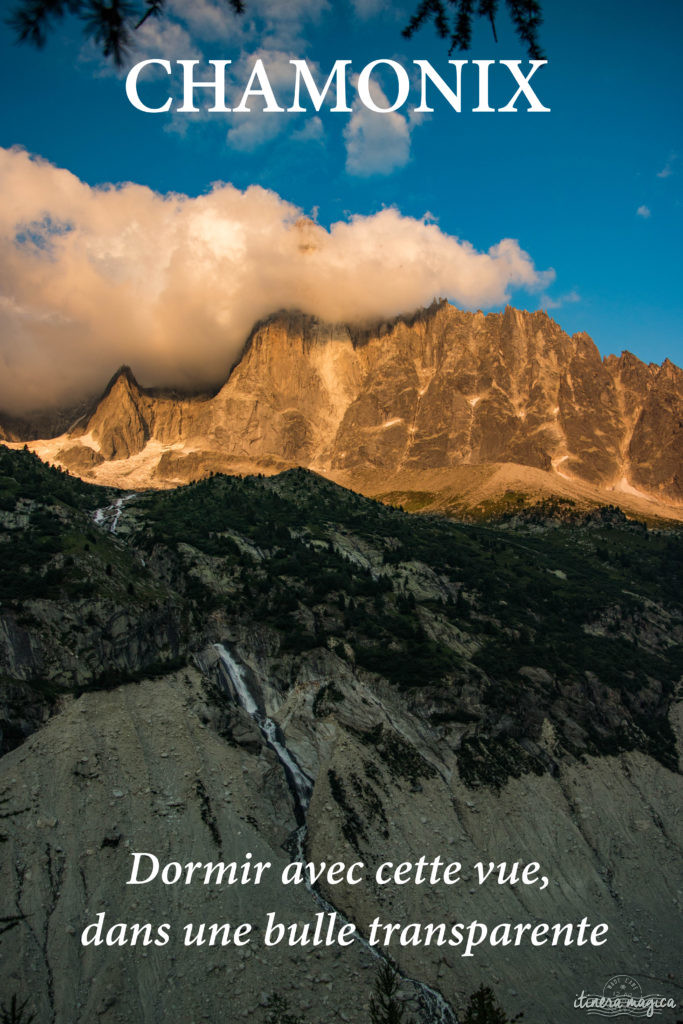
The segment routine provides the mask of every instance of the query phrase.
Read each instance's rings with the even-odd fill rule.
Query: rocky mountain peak
[[[140,387],[131,367],[125,364],[120,366],[112,376],[104,390],[102,400],[116,387],[126,387],[133,390],[140,391]]]
[[[667,380],[680,387],[683,382],[683,370],[677,366],[669,359],[665,358],[659,369],[659,378],[663,380]]]
[[[401,477],[401,489],[424,491],[418,480],[425,474],[448,475],[465,468],[476,477],[480,467],[513,466],[539,472],[534,486],[553,493],[592,489],[603,503],[637,498],[658,503],[681,504],[680,427],[683,405],[681,371],[668,360],[660,367],[648,367],[630,352],[602,359],[592,339],[582,331],[570,337],[547,313],[522,311],[509,306],[501,313],[466,312],[438,299],[428,308],[373,324],[328,323],[297,310],[278,311],[256,324],[225,384],[215,396],[190,398],[140,388],[130,367],[118,369],[94,413],[66,447],[63,439],[50,444],[49,458],[91,478],[124,486],[169,486],[216,472],[270,472],[301,465],[373,494],[391,490],[386,481]]]
[[[98,445],[101,456],[105,459],[125,459],[141,451],[151,435],[144,405],[144,393],[139,386],[131,368],[123,365],[111,378],[94,413],[80,430],[84,434],[89,435]]]

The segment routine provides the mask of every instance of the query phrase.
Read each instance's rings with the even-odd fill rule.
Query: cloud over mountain
[[[461,306],[489,308],[505,301],[513,287],[541,290],[553,278],[553,271],[537,272],[530,256],[514,240],[504,239],[484,253],[444,232],[434,223],[407,217],[394,208],[321,227],[272,191],[253,186],[243,192],[223,183],[201,196],[161,195],[136,184],[93,188],[69,172],[17,149],[0,150],[0,188],[4,198],[0,218],[0,408],[16,412],[71,400],[98,389],[103,378],[121,363],[130,363],[145,385],[208,386],[223,381],[255,320],[281,307],[297,308],[327,320],[359,321],[389,317],[429,303],[435,295],[445,296]]]

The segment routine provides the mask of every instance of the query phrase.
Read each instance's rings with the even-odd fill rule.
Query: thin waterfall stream
[[[300,825],[304,825],[313,787],[313,781],[301,768],[295,758],[280,739],[281,732],[274,721],[261,713],[248,687],[243,669],[222,644],[215,644],[222,665],[233,687],[239,703],[247,713],[255,722],[268,746],[274,751],[284,768],[288,783],[295,799],[295,814]]]
[[[124,510],[126,504],[136,497],[136,492],[118,497],[111,506],[96,509],[93,513],[92,518],[96,525],[107,529],[111,534],[116,534],[121,516]]]
[[[295,814],[299,827],[296,831],[290,852],[295,860],[304,866],[303,876],[306,888],[321,911],[337,916],[342,925],[350,923],[345,915],[319,893],[310,880],[310,875],[305,869],[306,862],[305,848],[307,832],[306,817],[313,789],[313,780],[305,773],[283,741],[282,733],[276,723],[261,712],[249,688],[243,667],[237,662],[223,644],[215,643],[214,647],[220,658],[219,675],[223,688],[235,696],[236,700],[257,725],[267,745],[275,752],[283,767],[295,804]],[[441,993],[426,984],[399,972],[403,981],[413,986],[421,1012],[422,1024],[458,1024],[456,1015]],[[379,948],[373,946],[356,930],[356,938],[371,955],[380,961],[391,962]],[[231,685],[232,691],[226,683],[223,673]]]

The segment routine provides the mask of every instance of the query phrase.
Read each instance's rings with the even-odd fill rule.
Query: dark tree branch
[[[136,8],[127,0],[111,0],[107,3],[102,0],[91,0],[86,6],[86,11],[83,17],[85,34],[100,46],[105,57],[112,57],[116,66],[121,66],[125,55],[129,50],[131,43],[130,23],[136,14]]]
[[[54,22],[71,13],[83,23],[85,34],[99,46],[105,56],[121,66],[134,38],[134,34],[148,19],[161,17],[167,10],[167,0],[18,0],[8,20],[19,41],[43,46]],[[488,19],[497,42],[496,21],[500,0],[420,0],[403,33],[403,37],[410,38],[429,21],[433,23],[439,38],[449,39],[450,51],[470,49],[474,18],[481,17]],[[538,59],[541,55],[538,34],[542,19],[540,0],[504,0],[518,37],[526,47],[530,57]],[[222,0],[237,15],[243,15],[246,8],[245,0]]]
[[[117,66],[121,66],[128,51],[132,45],[134,32],[151,17],[159,17],[164,14],[167,6],[166,0],[144,0],[144,5],[133,0],[19,0],[6,22],[14,29],[18,42],[28,42],[42,48],[54,23],[71,13],[82,22],[86,36],[96,43],[105,57],[112,59]],[[224,0],[225,4],[238,16],[245,13],[245,0]]]
[[[483,17],[488,17],[491,25],[494,40],[497,44],[498,41],[495,22],[495,18],[498,6],[498,0],[480,0],[478,14]]]
[[[536,0],[507,0],[507,5],[518,35],[527,46],[529,56],[533,59],[541,59],[542,56],[538,37],[538,33],[542,20],[542,15],[540,5]]]
[[[35,1013],[31,1012],[27,1009],[28,1005],[28,999],[21,1003],[18,1002],[18,997],[14,994],[8,1007],[4,1002],[0,1008],[0,1024],[31,1024],[35,1019]]]
[[[451,38],[451,43],[449,54],[456,50],[468,50],[471,45],[473,5],[474,0],[460,0],[455,27],[455,31]]]
[[[135,30],[139,29],[150,17],[161,17],[165,3],[165,0],[147,0],[147,8],[145,12],[134,26]]]
[[[15,31],[20,42],[29,42],[39,47],[44,45],[51,20],[61,18],[68,13],[77,13],[81,5],[80,0],[24,0],[11,14],[7,22]]]
[[[438,35],[442,38],[450,37],[450,51],[470,49],[473,20],[475,16],[488,18],[491,23],[494,39],[497,43],[496,20],[500,0],[480,0],[475,12],[474,0],[422,0],[402,33],[404,37],[411,38],[426,22],[433,21]],[[506,5],[518,37],[525,45],[530,58],[539,60],[542,56],[539,40],[539,31],[542,20],[542,14],[539,0],[506,0]]]
[[[25,914],[16,914],[14,915],[0,917],[0,935],[11,930],[20,924],[25,918]]]

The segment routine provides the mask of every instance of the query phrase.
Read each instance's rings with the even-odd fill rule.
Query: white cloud
[[[185,137],[192,130],[222,133],[229,147],[242,152],[253,152],[276,137],[290,135],[296,143],[324,138],[321,119],[315,117],[310,128],[301,127],[298,118],[262,112],[259,98],[250,101],[250,114],[231,114],[229,121],[207,112],[213,93],[199,88],[195,91],[196,112],[177,112],[183,96],[183,74],[176,62],[185,58],[200,61],[192,74],[201,82],[211,81],[216,71],[207,63],[219,53],[231,61],[225,68],[227,106],[238,103],[257,58],[261,58],[278,103],[285,108],[291,104],[296,74],[290,60],[305,57],[315,80],[322,85],[327,80],[333,61],[323,68],[306,56],[308,31],[330,8],[330,0],[249,0],[245,16],[237,16],[224,0],[171,0],[163,18],[149,18],[134,34],[129,66],[146,59],[159,58],[172,62],[171,76],[159,68],[145,68],[138,83],[141,102],[162,104],[169,95],[173,102],[164,122],[165,130]],[[426,117],[413,111],[378,114],[368,110],[357,98],[342,130],[347,152],[346,171],[355,176],[388,175],[410,160],[411,133]],[[355,17],[366,19],[380,15],[404,18],[404,12],[382,0],[346,0]],[[83,48],[82,59],[96,65],[96,74],[124,76],[127,70],[102,62],[99,50],[92,41]],[[381,86],[373,78],[369,88],[378,105],[389,105]],[[330,106],[336,94],[333,87],[326,95],[325,106]],[[216,51],[217,41],[223,45]]]
[[[301,142],[323,142],[325,138],[325,131],[323,123],[319,116],[315,116],[306,119],[302,128],[293,132],[291,137],[292,141]]]
[[[669,157],[665,165],[661,171],[657,172],[657,177],[664,179],[669,177],[674,174],[674,170],[673,165],[677,159],[677,154],[672,153]]]
[[[276,50],[261,49],[254,53],[242,54],[240,58],[229,70],[229,88],[236,104],[240,101],[257,59],[262,60],[267,80],[271,86],[277,103],[283,107],[290,105],[293,91],[294,73],[289,54]],[[230,124],[226,137],[229,145],[240,151],[250,152],[293,127],[292,115],[273,112],[264,112],[265,99],[259,95],[248,99],[249,113],[232,113]],[[259,89],[259,84],[255,81],[253,89]]]
[[[310,116],[312,107],[306,91],[302,89],[302,103],[308,112],[307,116],[262,110],[266,102],[264,96],[254,95],[248,99],[249,112],[240,113],[233,110],[228,117],[209,112],[214,97],[214,91],[197,88],[194,93],[195,112],[179,112],[177,108],[183,101],[183,75],[175,66],[170,77],[161,70],[155,77],[163,83],[164,89],[159,95],[149,90],[144,80],[138,89],[142,101],[152,104],[161,103],[168,94],[173,98],[172,108],[164,124],[166,130],[185,136],[190,128],[219,129],[225,132],[226,143],[233,149],[244,152],[252,152],[281,135],[291,134],[293,141],[319,140],[325,136],[321,118]],[[225,94],[228,107],[238,106],[258,60],[262,60],[264,80],[252,83],[254,91],[269,83],[277,104],[285,109],[293,103],[296,74],[289,52],[261,48],[253,51],[243,51],[225,67]],[[178,26],[168,28],[171,41],[175,41],[174,58],[194,51],[180,41],[187,38]],[[207,61],[201,61],[192,74],[198,82],[212,82],[216,71]],[[323,74],[316,63],[309,60],[308,65],[315,80],[324,83],[329,72]],[[325,96],[325,105],[330,106],[336,95],[334,88]],[[152,52],[159,53],[172,51],[152,47]],[[310,124],[301,126],[305,119]],[[148,74],[154,78],[154,69]]]
[[[179,59],[192,58],[196,48],[191,35],[183,26],[167,16],[160,18],[150,18],[135,32],[135,61],[151,58],[163,58],[173,62]]]
[[[581,301],[581,296],[575,288],[563,294],[556,298],[544,294],[539,298],[539,305],[547,310],[552,309],[557,309],[567,304],[575,303]]]
[[[368,19],[376,16],[391,6],[386,3],[386,0],[352,0],[353,9],[357,16],[363,19]]]
[[[210,0],[193,0],[188,5],[187,0],[171,0],[168,11],[163,17],[172,16],[185,23],[195,39],[207,41],[230,40],[240,35],[243,30],[244,17],[235,13],[227,2],[223,3]]]
[[[252,152],[281,134],[285,126],[282,118],[272,113],[254,112],[233,115],[232,126],[227,133],[226,138],[228,143],[233,149],[243,152]]]
[[[67,171],[18,150],[0,149],[0,380],[0,408],[14,412],[68,401],[97,391],[117,366],[128,362],[145,385],[208,386],[222,382],[255,320],[279,308],[297,308],[326,320],[359,322],[390,317],[429,303],[435,295],[444,295],[463,307],[486,308],[504,303],[514,287],[540,292],[553,280],[553,272],[538,273],[530,256],[514,240],[504,239],[485,253],[441,231],[436,224],[403,216],[394,208],[321,228],[276,194],[254,186],[242,192],[230,185],[218,185],[206,196],[160,195],[137,184],[92,188]]]
[[[393,23],[398,32],[407,24],[414,9],[413,5],[401,2],[397,3],[392,0],[349,0],[354,16],[362,20],[368,20],[381,16],[384,23]]]
[[[187,27],[177,21],[169,14],[159,18],[148,18],[141,27],[132,33],[131,47],[123,67],[119,67],[110,61],[103,60],[101,49],[91,38],[84,43],[78,59],[90,66],[89,73],[100,78],[116,77],[124,80],[130,67],[143,60],[153,58],[167,59],[172,62],[184,58],[191,58],[196,55],[197,47]],[[157,76],[166,78],[164,71],[159,71]]]
[[[260,44],[273,49],[300,48],[303,44],[306,31],[311,24],[316,22],[329,7],[327,0],[249,0],[245,14],[240,16],[233,12],[228,3],[217,0],[171,0],[171,14],[186,26],[196,40],[213,43],[217,40],[230,43],[231,47],[249,49]]]
[[[325,0],[254,0],[253,10],[257,20],[260,20],[264,44],[271,48],[289,49],[293,51],[305,49],[305,33],[311,24],[318,22],[321,16],[330,9],[330,4]]]
[[[410,129],[407,119],[397,112],[377,114],[357,105],[344,131],[347,154],[346,165],[347,173],[357,176],[387,175],[406,164],[410,158]]]
[[[346,147],[346,172],[359,177],[378,175],[387,175],[408,163],[410,156],[410,149],[412,125],[409,119],[397,111],[379,113],[369,110],[357,97],[353,104],[353,112],[344,129],[344,139]],[[379,84],[371,79],[369,84],[371,97],[378,107],[387,107],[391,105]],[[352,81],[355,87],[358,79],[356,75]]]
[[[201,59],[204,66],[206,60],[224,56],[237,62],[260,48],[265,51],[287,51],[293,56],[299,56],[307,49],[306,32],[329,8],[328,0],[249,0],[246,15],[236,15],[228,3],[221,0],[172,0],[162,18],[148,18],[140,28],[133,33],[131,49],[126,68],[120,69],[109,62],[102,62],[101,50],[91,40],[85,44],[80,58],[95,65],[95,74],[124,76],[129,66],[148,58],[164,58],[173,62],[179,59]],[[217,52],[216,43],[221,44]]]
[[[646,205],[642,205],[637,208],[636,215],[644,219],[647,219],[651,217],[651,210]]]

